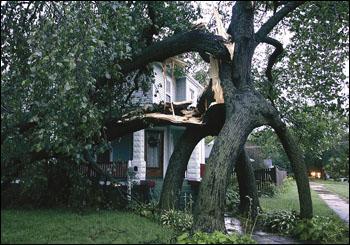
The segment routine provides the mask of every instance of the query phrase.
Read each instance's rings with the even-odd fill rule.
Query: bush
[[[234,213],[237,213],[239,204],[240,202],[240,197],[238,192],[231,188],[227,190],[226,195],[226,207],[227,211]]]
[[[158,221],[160,220],[160,216],[157,208],[157,204],[156,202],[144,203],[137,203],[134,201],[129,205],[129,209],[139,215],[144,217],[154,219],[152,220]]]
[[[193,219],[192,215],[181,211],[173,210],[167,210],[161,215],[160,220],[163,225],[167,225],[179,231],[183,231],[183,232],[191,229],[193,223]]]
[[[240,201],[239,191],[238,182],[236,175],[232,175],[228,182],[228,186],[226,194],[226,211],[234,213],[236,213],[238,212],[238,208]]]
[[[216,231],[212,233],[208,233],[198,232],[191,236],[187,233],[185,233],[181,235],[177,238],[177,243],[182,244],[255,244],[256,242],[248,236],[246,235],[239,235],[237,234],[227,235],[221,232]]]
[[[286,234],[290,234],[293,229],[295,226],[298,220],[298,216],[296,212],[297,211],[275,211],[277,212],[267,213],[263,214],[260,216],[261,220],[260,222],[264,229],[270,232]]]
[[[293,230],[293,236],[299,239],[304,240],[310,240],[325,243],[330,243],[338,241],[342,239],[344,235],[345,230],[339,223],[332,219],[328,217],[315,216],[311,219],[298,221]]]

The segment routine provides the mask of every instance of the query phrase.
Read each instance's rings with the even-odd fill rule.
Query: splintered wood
[[[124,115],[121,120],[117,120],[116,124],[122,125],[129,130],[131,130],[142,124],[141,121],[149,122],[151,125],[154,124],[169,123],[175,125],[182,126],[195,125],[202,126],[206,124],[205,118],[208,117],[217,118],[219,114],[222,115],[224,106],[224,97],[219,75],[219,60],[210,55],[210,59],[209,76],[212,81],[212,86],[206,88],[207,92],[211,89],[214,93],[203,92],[199,100],[215,100],[208,107],[206,102],[203,111],[197,104],[197,108],[189,107],[194,101],[173,102],[169,103],[148,105],[148,106],[140,110],[136,110]],[[231,60],[233,59],[234,51],[234,43],[230,42],[229,37],[224,28],[218,12],[215,8],[214,10],[214,15],[216,20],[217,30],[217,34],[223,37],[225,41],[224,44],[229,51]],[[166,80],[166,63],[176,64],[183,67],[184,67],[186,63],[177,58],[171,57],[162,63],[164,83]],[[167,91],[165,87],[163,91]]]
[[[212,89],[214,94],[215,104],[214,101],[211,105],[224,103],[224,97],[219,75],[219,60],[214,58],[211,54],[210,57],[210,61],[209,76],[212,80]],[[229,36],[225,30],[223,26],[223,24],[219,16],[217,9],[214,9],[214,14],[216,22],[217,28],[217,34],[221,36],[227,41],[229,40]],[[231,60],[233,59],[234,51],[234,43],[228,42],[226,42],[225,45],[228,50],[229,51]]]

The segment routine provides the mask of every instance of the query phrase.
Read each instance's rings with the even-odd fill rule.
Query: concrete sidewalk
[[[349,224],[349,203],[344,200],[337,195],[337,194],[333,193],[325,188],[322,184],[313,182],[310,182],[310,188],[314,190],[320,197],[320,198],[324,200],[329,207],[343,220],[348,224]]]

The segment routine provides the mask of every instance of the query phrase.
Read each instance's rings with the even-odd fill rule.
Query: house
[[[186,128],[177,126],[172,126],[156,127],[141,130],[116,139],[111,143],[112,149],[101,156],[98,156],[98,162],[119,161],[127,162],[134,172],[136,180],[140,181],[149,180],[162,180],[165,176],[169,161],[177,141]],[[145,93],[138,91],[133,96],[135,101],[139,99],[142,105],[153,103],[160,103],[161,101],[172,102],[176,102],[189,100],[193,101],[193,106],[196,105],[197,100],[204,88],[201,84],[190,76],[183,77],[175,79],[172,70],[159,63],[153,64],[154,69],[155,81],[150,90]],[[189,160],[185,176],[186,180],[199,182],[201,180],[200,173],[200,164],[204,164],[205,160],[204,138],[195,148]]]

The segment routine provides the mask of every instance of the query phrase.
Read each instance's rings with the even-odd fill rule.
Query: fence
[[[100,163],[98,164],[101,169],[105,172],[106,172],[110,173],[113,177],[122,179],[126,179],[127,177],[127,171],[128,167],[127,162],[123,161],[117,161],[119,162]],[[98,175],[95,170],[94,170],[88,166],[84,165],[81,166],[80,165],[78,171],[81,173],[86,175],[90,177],[95,177]]]
[[[287,175],[287,173],[285,170],[281,170],[274,166],[273,168],[256,170],[254,171],[256,182],[257,188],[258,190],[262,190],[265,186],[269,185],[269,183],[273,183],[278,186],[282,184],[284,179]]]

